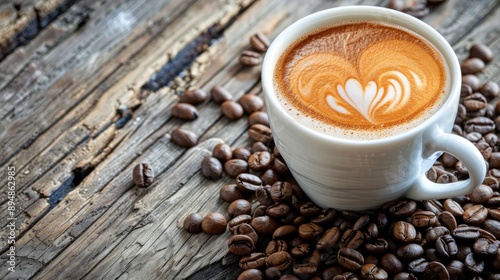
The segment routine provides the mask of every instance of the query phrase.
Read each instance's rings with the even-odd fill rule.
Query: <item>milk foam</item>
[[[331,27],[309,35],[298,41],[280,58],[275,73],[275,86],[280,102],[290,115],[301,123],[323,133],[345,138],[360,139],[376,139],[398,134],[428,119],[445,102],[447,89],[446,78],[447,70],[439,53],[421,38],[407,30],[377,23],[365,22],[351,22]]]

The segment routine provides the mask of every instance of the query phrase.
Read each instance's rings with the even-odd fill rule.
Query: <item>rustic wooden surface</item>
[[[386,6],[387,0],[328,1],[236,0],[91,1],[87,0],[22,1],[9,0],[0,2],[0,184],[2,188],[0,215],[1,279],[235,279],[239,271],[236,258],[227,253],[226,242],[229,233],[217,236],[187,234],[181,228],[182,219],[191,212],[225,212],[227,204],[217,197],[219,188],[232,180],[226,177],[216,182],[205,179],[200,173],[200,161],[217,143],[225,142],[234,147],[248,147],[247,120],[230,121],[222,116],[217,105],[210,100],[198,106],[201,117],[189,123],[171,117],[170,108],[186,88],[197,87],[208,91],[215,85],[222,85],[237,98],[250,91],[260,94],[259,67],[245,68],[238,64],[238,54],[248,47],[248,36],[261,30],[272,38],[294,21],[313,12],[337,6],[357,4]],[[449,0],[443,4],[434,6],[423,20],[433,26],[452,44],[460,59],[466,58],[468,47],[474,42],[483,42],[500,55],[500,2],[495,0]],[[9,165],[16,168],[16,273],[7,271],[7,173]],[[148,190],[135,187],[131,179],[131,170],[139,162],[150,162],[156,173],[156,182]],[[200,137],[200,144],[188,150],[170,143],[170,131],[179,126],[192,130]],[[484,80],[500,81],[500,59],[495,58],[479,76]]]

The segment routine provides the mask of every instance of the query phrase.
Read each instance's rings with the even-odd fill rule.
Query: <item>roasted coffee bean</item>
[[[192,89],[184,92],[180,97],[179,102],[184,103],[195,105],[199,104],[203,102],[207,99],[208,95],[207,94],[204,90],[200,89]]]
[[[234,233],[237,227],[242,224],[246,223],[247,224],[251,222],[252,218],[250,215],[241,215],[231,219],[228,223],[229,229]]]
[[[397,274],[403,271],[404,267],[403,263],[399,260],[397,256],[391,253],[387,253],[389,254],[384,254],[380,260],[380,266],[390,274],[393,275]]]
[[[450,234],[450,232],[446,227],[442,226],[436,226],[438,227],[431,228],[431,229],[427,231],[426,236],[425,238],[428,243],[435,242],[436,239],[441,236],[448,234]],[[454,234],[453,236],[456,238],[456,237]]]
[[[386,228],[389,223],[389,219],[385,213],[383,212],[378,212],[376,218],[375,222],[380,231]]]
[[[172,107],[172,116],[185,120],[193,120],[197,119],[199,114],[197,108],[192,105],[188,103],[178,103]]]
[[[365,231],[364,232],[365,240],[373,240],[377,238],[379,234],[378,226],[374,223],[370,223],[367,227]]]
[[[292,235],[296,233],[297,232],[297,228],[295,226],[291,225],[285,225],[278,227],[273,233],[272,238],[275,239],[283,239]]]
[[[279,280],[281,276],[281,274],[280,270],[275,267],[269,267],[264,271],[265,279],[272,280]]]
[[[364,259],[363,255],[359,252],[353,249],[347,248],[341,248],[338,252],[337,259],[339,264],[343,267],[352,271],[355,271],[361,268],[364,264]]]
[[[303,279],[307,278],[316,273],[318,269],[316,264],[310,263],[305,263],[303,264],[298,264],[294,265],[293,269],[293,273]]]
[[[499,96],[500,94],[500,87],[498,84],[498,83],[491,81],[487,81],[487,82],[483,84],[479,90],[485,97],[491,99]]]
[[[389,249],[389,245],[387,241],[386,240],[382,238],[379,238],[371,242],[365,243],[365,250],[367,253],[374,254],[379,254],[384,252],[388,250]]]
[[[278,203],[285,203],[291,200],[293,191],[292,186],[289,182],[276,181],[272,186],[270,191],[270,195],[272,200]]]
[[[133,170],[133,178],[134,184],[141,188],[145,188],[150,186],[153,183],[154,179],[154,172],[151,166],[147,163],[141,163],[137,165],[136,165]]]
[[[403,12],[404,12],[412,16],[420,19],[428,15],[430,11],[428,7],[424,4],[418,4],[403,10]]]
[[[422,228],[422,227],[425,228],[434,226],[437,224],[438,220],[436,216],[433,212],[429,211],[416,211],[418,212],[414,212],[411,216],[411,222],[414,226]]]
[[[270,151],[269,147],[265,144],[261,142],[256,142],[254,143],[253,143],[250,150],[252,154],[254,153],[263,151],[270,152]]]
[[[251,153],[248,149],[244,148],[237,148],[233,150],[233,159],[240,159],[245,161],[246,162],[247,162],[251,154]]]
[[[395,239],[399,242],[404,243],[410,243],[414,241],[416,237],[416,231],[414,227],[411,223],[408,223],[403,221],[399,221],[397,222],[396,222],[393,228],[393,235]]]
[[[489,232],[494,235],[497,239],[500,239],[500,221],[491,219],[487,219],[483,222],[483,226],[482,224],[483,229]]]
[[[482,223],[487,217],[488,213],[488,210],[482,205],[478,204],[471,207],[464,211],[464,213],[462,217],[465,223],[473,225],[478,225]]]
[[[489,216],[490,217],[496,220],[500,220],[500,208],[496,207],[498,208],[488,208],[488,212]]]
[[[280,251],[288,251],[288,246],[286,241],[282,240],[271,240],[267,245],[265,250],[265,254],[268,256]]]
[[[260,237],[261,236],[266,236],[271,235],[278,226],[278,222],[274,219],[266,215],[267,216],[262,216],[253,218],[251,221],[251,225]]]
[[[451,213],[447,211],[443,211],[443,212],[439,214],[438,219],[441,225],[446,227],[450,232],[457,228],[457,222],[455,218]]]
[[[271,206],[268,207],[266,211],[267,215],[274,218],[280,218],[284,217],[289,213],[290,209],[290,207],[286,204],[282,203],[280,204],[275,204]]]
[[[472,141],[470,142],[476,143],[480,141],[484,141],[484,139],[481,133],[477,132],[471,132],[466,135],[467,140]]]
[[[443,205],[445,210],[449,212],[455,217],[462,217],[464,211],[459,203],[451,199],[446,199]]]
[[[450,279],[465,280],[466,278],[464,270],[464,264],[460,261],[456,260],[452,260],[446,267],[447,272],[448,271],[450,278]]]
[[[213,101],[217,103],[217,104],[221,104],[225,101],[229,100],[233,100],[233,98],[231,94],[224,88],[220,86],[215,86],[211,89],[211,93]]]
[[[484,62],[486,63],[490,62],[493,58],[493,51],[487,46],[481,43],[474,43],[469,50],[470,57],[475,57],[480,59]]]
[[[483,135],[493,131],[495,128],[495,122],[492,120],[488,118],[484,117],[475,117],[475,118],[468,120],[464,122],[464,128],[467,133],[476,132],[477,132]]]
[[[244,271],[238,276],[237,280],[260,280],[264,279],[264,275],[260,270],[256,269],[248,269]]]
[[[494,256],[499,247],[498,241],[497,243],[496,241],[489,239],[484,238],[480,238],[473,244],[472,249],[473,251],[476,255],[485,257],[486,256]]]
[[[261,206],[256,207],[253,212],[253,216],[252,216],[253,218],[267,215],[266,213],[267,209],[267,206],[263,205],[259,205]]]
[[[274,202],[271,198],[270,194],[266,188],[265,187],[261,187],[256,190],[256,197],[260,204],[266,206],[270,206],[274,204]]]
[[[370,280],[384,280],[388,279],[388,274],[384,269],[380,268],[373,264],[366,264],[361,267],[361,275],[363,279]]]
[[[472,87],[469,85],[465,83],[462,83],[461,88],[461,95],[460,93],[461,100],[466,97],[472,94],[473,92]]]
[[[474,92],[480,89],[481,83],[479,79],[476,75],[471,74],[467,74],[462,76],[462,83],[464,83],[470,86],[473,92]]]
[[[318,206],[311,202],[307,202],[307,203],[301,205],[300,208],[300,213],[305,216],[307,217],[316,216],[321,212],[321,208],[318,207]]]
[[[240,159],[231,159],[224,163],[224,170],[227,175],[232,178],[236,178],[238,175],[247,173],[248,171],[248,165],[247,161]]]
[[[425,270],[425,269],[429,263],[425,258],[421,258],[414,260],[409,263],[408,264],[408,271],[411,273],[420,274],[424,272]]]
[[[261,124],[269,127],[269,120],[268,116],[266,112],[258,111],[255,112],[249,115],[248,120],[249,127],[255,124]]]
[[[223,163],[231,159],[233,155],[233,153],[229,145],[224,143],[219,143],[221,144],[217,144],[212,151],[212,156],[219,160],[219,161]]]
[[[473,57],[464,61],[461,65],[461,71],[463,75],[468,74],[475,74],[481,71],[485,68],[485,63],[481,59],[474,57]]]
[[[396,274],[393,280],[417,280],[417,276],[416,278],[412,273],[403,272]]]
[[[496,239],[495,235],[493,233],[481,228],[478,228],[479,234],[480,234],[480,238],[483,238],[488,239],[492,241],[495,241]]]
[[[248,135],[249,135],[251,139],[265,143],[269,143],[272,139],[272,133],[270,128],[264,125],[260,124],[256,124],[251,126],[248,130]]]
[[[248,165],[251,170],[256,171],[261,171],[265,170],[269,167],[273,160],[271,155],[269,152],[265,151],[259,151],[261,152],[256,152],[251,155],[248,160]]]
[[[399,248],[398,249],[396,253],[399,259],[406,261],[410,261],[423,257],[424,253],[424,251],[423,247],[419,245],[414,243],[410,243]]]
[[[246,223],[241,223],[243,224],[240,224],[231,229],[234,235],[239,234],[246,235],[250,237],[254,242],[256,244],[258,240],[258,236],[254,229],[253,230],[252,226]]]
[[[265,264],[265,259],[266,257],[264,253],[252,253],[249,255],[241,258],[239,262],[239,265],[241,269],[246,270],[253,269],[257,269],[263,267]]]
[[[225,201],[230,203],[238,199],[240,199],[244,198],[244,195],[239,190],[236,186],[236,184],[227,184],[220,189],[219,196]]]
[[[347,279],[345,277],[341,275],[344,271],[343,268],[338,265],[334,265],[334,266],[328,268],[323,271],[321,275],[323,279],[328,279],[343,280]],[[337,278],[340,277],[342,278]]]
[[[447,153],[443,153],[443,155],[441,157],[441,161],[444,167],[451,167],[455,166],[455,165],[458,160],[452,155]]]
[[[247,114],[251,114],[258,111],[262,110],[264,106],[264,104],[263,100],[259,96],[252,94],[244,94],[239,100],[239,102]]]
[[[454,174],[450,173],[445,173],[438,177],[438,180],[437,178],[436,183],[443,184],[457,182],[458,180],[458,179]]]
[[[171,141],[175,143],[177,145],[181,147],[188,148],[190,148],[196,145],[198,140],[196,134],[188,130],[181,128],[177,128],[172,131],[171,136]]]
[[[493,168],[499,168],[500,166],[500,152],[492,152],[488,161],[490,167]]]
[[[280,178],[279,174],[275,171],[272,169],[268,169],[260,176],[261,182],[262,180],[263,185],[272,185],[277,182]]]
[[[486,142],[481,141],[475,144],[475,145],[485,160],[489,160],[492,154],[492,149],[488,143]],[[466,173],[461,172],[462,175],[463,174],[468,174],[468,172]],[[491,135],[491,133],[487,134],[490,135]],[[460,172],[461,171],[457,170],[458,171]]]
[[[245,256],[250,254],[254,249],[254,243],[252,239],[248,236],[246,235],[233,235],[228,241],[228,248],[231,253],[238,256]]]
[[[196,234],[202,232],[202,230],[201,223],[203,218],[201,214],[199,213],[192,213],[187,216],[184,220],[183,224],[183,228],[188,232],[192,234]]]
[[[245,66],[254,66],[260,64],[262,61],[262,57],[259,53],[252,51],[248,50],[244,50],[241,54],[239,58],[240,65],[241,64]]]
[[[280,251],[270,255],[266,258],[266,265],[269,267],[275,267],[279,269],[281,271],[283,271],[289,268],[292,264],[293,260],[289,253],[285,251]]]
[[[439,236],[435,242],[435,246],[438,252],[443,256],[447,258],[454,257],[458,252],[458,247],[454,239],[451,235],[447,234],[448,235]]]
[[[486,107],[487,103],[486,99],[482,94],[478,93],[473,93],[473,94],[466,97],[465,98],[463,102],[464,105],[469,112],[475,112],[480,110]]]
[[[338,227],[332,227],[325,232],[321,238],[316,244],[316,248],[321,251],[326,252],[333,252],[333,251],[337,246],[341,236],[341,233]]]
[[[317,250],[313,250],[313,251],[310,256],[303,261],[304,263],[307,262],[313,263],[317,265],[318,267],[321,263],[321,256],[324,254]]]
[[[422,203],[425,209],[425,210],[430,211],[437,215],[442,211],[443,211],[443,206],[439,201],[435,200],[426,200],[422,202]],[[443,170],[438,173],[438,178],[444,174],[445,173],[447,173]],[[435,170],[439,171],[440,169],[438,168]]]
[[[363,215],[355,222],[352,229],[355,230],[361,230],[368,226],[368,225],[370,222],[370,216],[368,215]]]
[[[278,280],[301,280],[300,278],[292,274],[286,274],[288,275],[284,275]]]
[[[226,100],[221,104],[220,108],[223,115],[230,120],[237,120],[243,117],[244,113],[244,109],[243,108],[240,104],[235,102],[232,100]]]
[[[330,266],[338,263],[337,258],[337,252],[335,251],[331,252],[326,252],[322,254],[320,259],[322,264],[327,265],[325,266]]]
[[[476,187],[472,192],[468,194],[468,196],[471,202],[474,203],[482,204],[486,202],[487,200],[493,196],[493,191],[489,186],[483,185],[479,185],[481,186]]]
[[[496,147],[500,146],[500,140],[499,136],[494,133],[489,133],[484,136],[485,141],[492,147],[492,152],[497,151]],[[498,181],[493,177],[486,177],[484,181],[483,180],[483,184],[490,186],[494,191],[498,190],[499,184],[498,186]]]
[[[228,208],[228,212],[229,216],[234,217],[241,215],[248,214],[252,213],[251,212],[251,206],[250,202],[244,199],[238,199],[234,201],[229,204]]]
[[[363,244],[364,240],[364,235],[361,231],[357,230],[348,229],[343,233],[341,238],[340,241],[340,248],[347,248],[356,249],[360,247]]]
[[[261,179],[257,176],[252,174],[246,173],[240,173],[236,178],[236,184],[239,190],[243,192],[243,193],[247,193],[252,194],[256,192],[256,190],[262,187],[262,183]]]
[[[484,268],[485,265],[483,260],[479,258],[476,254],[472,253],[468,254],[464,261],[465,269],[470,272],[475,274],[479,274],[483,272]]]
[[[270,45],[270,40],[264,34],[259,32],[260,33],[256,33],[250,37],[250,44],[254,50],[261,52],[266,52]]]
[[[214,157],[206,157],[202,160],[201,167],[201,172],[203,176],[209,179],[214,180],[221,178],[223,172],[223,168],[222,165],[218,159]]]
[[[221,234],[225,232],[227,224],[227,221],[225,217],[221,214],[216,212],[211,212],[213,213],[208,213],[203,219],[201,225],[204,232],[212,235]]]
[[[309,254],[312,250],[312,246],[310,244],[304,243],[305,244],[301,244],[293,248],[290,253],[295,258],[299,258],[299,259],[303,258]]]
[[[434,280],[446,280],[450,279],[450,276],[446,268],[442,263],[434,261],[431,261],[427,266],[424,271],[425,279]]]
[[[429,261],[441,261],[443,258],[443,256],[439,253],[437,249],[433,248],[426,248],[424,254],[425,254],[425,258]]]
[[[452,232],[452,236],[458,241],[460,241],[466,243],[472,243],[476,241],[480,236],[480,234],[478,228],[469,226],[464,226],[466,227],[458,227],[454,230]]]
[[[500,198],[499,196],[495,196],[489,199],[488,200],[485,204],[486,207],[500,207]]]
[[[398,218],[402,218],[411,216],[415,211],[417,207],[416,202],[411,200],[402,200],[393,205],[389,208],[389,212],[395,217]]]
[[[306,223],[308,224],[303,224],[299,226],[298,231],[300,237],[305,240],[313,240],[323,235],[323,228],[318,225],[314,223]]]

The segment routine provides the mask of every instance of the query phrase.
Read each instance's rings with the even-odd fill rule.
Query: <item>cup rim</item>
[[[263,90],[266,98],[267,105],[272,106],[293,125],[297,127],[304,132],[326,141],[334,142],[339,144],[360,145],[371,144],[369,145],[385,144],[400,141],[416,134],[426,129],[436,122],[436,119],[441,118],[445,111],[457,101],[459,93],[459,82],[461,79],[461,73],[458,59],[453,49],[444,37],[431,26],[424,22],[412,16],[392,9],[374,6],[357,5],[355,6],[348,6],[331,8],[311,14],[298,20],[283,30],[276,38],[269,47],[263,60],[261,77]],[[371,140],[353,139],[348,139],[324,134],[298,122],[291,117],[280,103],[277,98],[273,83],[273,79],[276,63],[271,64],[273,60],[277,55],[278,59],[282,54],[291,44],[284,45],[284,41],[291,37],[293,38],[292,43],[309,32],[296,32],[296,30],[303,30],[320,21],[331,19],[332,24],[336,22],[334,18],[335,15],[371,15],[376,14],[377,20],[384,21],[401,26],[410,30],[420,35],[430,43],[441,53],[444,62],[447,66],[449,70],[449,76],[447,80],[449,84],[448,91],[448,96],[439,109],[427,119],[412,128],[400,133],[386,137]],[[391,21],[395,17],[406,24],[395,23]]]

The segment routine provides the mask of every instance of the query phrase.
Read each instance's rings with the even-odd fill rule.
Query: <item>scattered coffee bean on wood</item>
[[[252,51],[246,50],[242,52],[239,58],[239,62],[243,65],[246,66],[254,66],[260,64],[262,61],[262,57],[259,53]]]
[[[184,120],[193,120],[197,119],[199,114],[197,108],[192,105],[188,103],[178,103],[173,106],[171,111],[173,116]]]
[[[183,223],[183,227],[186,231],[190,233],[195,234],[202,232],[202,228],[201,224],[203,219],[203,216],[199,213],[194,213],[190,214],[185,218]]]
[[[221,163],[217,158],[213,157],[206,157],[202,160],[201,167],[201,172],[203,176],[209,179],[214,180],[220,179],[223,173],[223,168]]]
[[[177,128],[172,131],[171,136],[171,141],[178,145],[179,146],[186,148],[190,148],[196,145],[198,140],[197,141],[197,137],[195,133],[185,129],[181,128]]]
[[[212,100],[216,103],[218,104],[222,104],[224,101],[233,100],[233,96],[227,90],[221,86],[214,86],[211,91]]]
[[[216,158],[221,162],[223,163],[229,160],[233,157],[233,152],[231,148],[228,144],[224,143],[220,143],[215,146],[212,152],[212,156]]]
[[[251,114],[255,112],[260,111],[264,107],[264,103],[262,99],[258,96],[251,94],[244,94],[239,100],[239,102],[247,114]]]
[[[480,59],[484,62],[486,63],[490,62],[493,58],[494,57],[493,52],[489,47],[481,43],[477,43],[473,45],[472,45],[469,51],[470,55],[470,57],[475,57]]]
[[[133,180],[135,184],[136,185],[141,188],[145,188],[150,186],[153,183],[154,179],[154,172],[151,166],[147,163],[141,163],[137,165],[136,165],[133,170]]]
[[[220,108],[224,116],[231,120],[237,120],[243,117],[244,113],[244,108],[238,103],[231,100],[227,100],[222,103]]]
[[[271,44],[269,39],[264,34],[259,32],[255,34],[250,37],[250,44],[254,50],[258,51],[259,52],[266,52],[270,45]]]
[[[180,97],[180,98],[179,102],[184,103],[188,103],[194,105],[200,104],[201,103],[205,101],[208,97],[208,95],[204,90],[200,89],[192,89],[184,92]]]
[[[208,213],[203,219],[201,223],[202,230],[206,233],[208,234],[215,235],[224,233],[226,229],[227,223],[227,221],[225,217],[221,214],[216,212],[211,212],[213,213]]]

